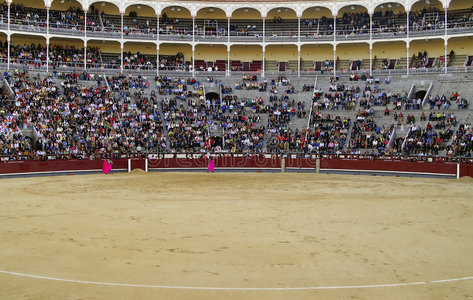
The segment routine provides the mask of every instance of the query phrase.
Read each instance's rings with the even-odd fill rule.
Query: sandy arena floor
[[[65,279],[112,283],[176,287],[170,288],[119,286],[57,281],[0,273],[0,299],[332,299],[336,298],[409,299],[446,299],[473,298],[473,279],[447,282],[430,282],[439,280],[473,277],[473,182],[471,178],[456,180],[422,179],[370,176],[345,176],[306,174],[206,173],[150,173],[134,172],[129,174],[48,177],[0,180],[0,270]],[[403,284],[398,286],[345,288],[349,286]],[[186,289],[178,287],[208,287],[225,289]],[[274,288],[266,290],[254,290],[250,288]],[[308,287],[315,289],[285,289]]]

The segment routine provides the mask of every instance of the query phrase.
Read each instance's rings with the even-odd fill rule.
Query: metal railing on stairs
[[[103,74],[103,77],[105,81],[107,87],[109,91],[111,91],[107,76],[104,72]]]
[[[423,107],[425,103],[428,98],[428,96],[429,96],[433,86],[433,80],[430,84],[428,89],[422,101],[422,105]]]
[[[305,138],[306,143],[307,142],[309,127],[310,127],[310,123],[312,114],[313,106],[313,102],[311,98],[311,102],[309,116],[307,123]],[[314,83],[313,96],[314,98],[317,88],[317,86],[318,76],[316,76],[315,79]]]
[[[415,87],[415,83],[413,82],[411,86],[410,90],[408,94],[408,99],[411,99],[414,92]]]
[[[397,130],[396,126],[393,126],[393,129],[391,133],[389,141],[386,147],[386,149],[390,149],[392,145],[394,138],[396,134],[396,130]]]
[[[404,138],[401,149],[404,149],[405,147],[405,145],[407,141],[407,139],[411,131],[413,126],[410,126],[408,131],[407,132],[405,137]]]

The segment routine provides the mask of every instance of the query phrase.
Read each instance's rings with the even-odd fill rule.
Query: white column
[[[195,77],[195,17],[193,14],[192,19],[192,76]]]
[[[372,18],[373,14],[371,13],[369,14],[370,18],[370,45],[369,43],[370,49],[370,68],[369,72],[370,76],[372,76],[372,72],[373,58],[372,54],[373,50],[372,49],[373,39],[372,34],[373,36],[373,22]]]
[[[50,61],[49,52],[50,43],[49,36],[47,36],[46,39],[46,68],[47,74],[49,71],[49,65]]]
[[[373,24],[372,17],[372,13],[369,14],[370,18],[370,43],[372,40],[372,30]]]
[[[446,6],[445,9],[445,36],[444,40],[445,44],[445,53],[444,60],[445,74],[447,74],[448,61],[447,59],[448,41],[448,25],[447,27],[448,19],[448,6]]]
[[[406,11],[407,21],[407,38],[409,38],[410,24],[410,11],[408,10]]]
[[[192,47],[192,76],[195,77],[195,45],[193,42]]]
[[[336,41],[336,37],[337,31],[336,33],[337,29],[336,31],[337,21],[337,16],[335,15],[333,15],[334,19],[334,35],[333,39],[334,37],[334,42]]]
[[[448,72],[447,73],[448,63],[447,55],[448,51],[448,39],[445,39],[444,44],[445,48],[444,65],[444,70],[445,68],[444,73],[447,74]]]
[[[50,5],[47,5],[46,7],[47,15],[46,26],[47,28],[46,27],[47,31],[47,36],[49,36],[49,19]]]
[[[123,54],[124,50],[124,45],[122,41],[120,44],[121,54],[120,67],[120,71],[121,75],[123,73],[123,69],[124,53]]]
[[[302,17],[298,16],[298,78],[300,78],[301,68],[301,47],[300,43],[301,31],[301,18]]]
[[[406,11],[407,19],[407,39],[406,43],[407,57],[407,63],[406,67],[407,71],[406,72],[407,76],[409,76],[409,62],[410,58],[409,49],[410,43],[409,39],[410,25],[410,11],[408,10]]]
[[[87,40],[84,40],[84,71],[88,70],[87,69]]]
[[[11,37],[9,33],[7,36],[7,39],[8,48],[7,53],[8,51],[7,55],[7,70],[10,70],[10,63],[11,59],[10,55],[11,51]]]
[[[84,70],[86,73],[87,69],[87,9],[84,9]]]
[[[266,17],[263,17],[263,43],[265,43],[265,34],[266,36],[265,31],[265,21]]]
[[[229,77],[230,75],[231,70],[230,57],[230,51],[231,47],[230,42],[230,37],[231,17],[227,16],[227,60],[226,73],[226,77]]]
[[[265,47],[263,44],[262,59],[262,66],[261,75],[263,79],[265,76]]]
[[[160,14],[156,14],[157,20],[157,41],[159,44],[160,40],[160,19],[159,21]]]
[[[369,44],[370,50],[370,69],[369,73],[371,77],[372,76],[373,62],[373,46],[371,42],[370,41],[370,46]]]
[[[266,15],[264,15],[263,17],[262,15],[263,25],[263,37],[262,54],[262,66],[261,75],[263,79],[265,76],[265,50],[266,44],[265,46],[266,41],[266,37],[265,24]]]
[[[192,33],[193,31],[192,36],[192,41],[194,45],[195,39],[195,16],[192,16],[192,30],[193,28]]]
[[[301,47],[302,46],[298,45],[298,78],[300,78],[301,72]]]
[[[409,48],[410,44],[409,46],[409,42],[406,43],[407,60],[407,68],[406,75],[409,76],[409,63],[410,59]]]
[[[121,39],[123,43],[124,29],[124,12],[120,12],[121,18]]]
[[[47,29],[46,36],[46,46],[47,50],[46,67],[46,71],[49,72],[49,65],[50,61],[49,54],[49,44],[50,40],[49,33],[49,17],[50,5],[47,5],[46,8],[47,13],[46,28]]]
[[[298,42],[300,43],[301,27],[301,18],[302,17],[298,16]]]
[[[10,27],[11,19],[10,15],[11,7],[11,0],[7,0],[8,16],[8,36],[10,33]]]
[[[121,54],[120,71],[121,75],[123,72],[124,63],[123,65],[124,58],[124,52],[123,54],[124,46],[124,39],[123,41],[124,33],[124,12],[120,12],[121,18],[121,36],[120,40]]]
[[[156,45],[157,55],[157,59],[156,63],[157,61],[156,71],[156,75],[159,76],[159,72],[160,62],[159,55],[160,45],[158,44]]]
[[[336,50],[337,46],[338,45],[334,44],[333,49],[334,55],[333,70],[333,75],[335,79],[336,75],[336,66],[337,68],[336,59],[337,61]]]
[[[8,20],[7,39],[8,46],[7,61],[7,70],[10,70],[10,59],[11,47],[11,38],[10,27],[11,19],[10,15],[11,7],[11,0],[7,0],[8,16]]]
[[[227,61],[226,76],[229,77],[230,75],[231,68],[230,57],[230,52],[231,48],[229,44],[227,47]]]
[[[448,23],[447,25],[448,21],[448,6],[446,6],[445,9],[445,36],[447,36],[447,29],[448,25],[447,27]]]
[[[230,42],[230,17],[227,17],[227,41],[229,45]]]

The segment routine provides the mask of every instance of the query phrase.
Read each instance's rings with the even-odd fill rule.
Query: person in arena
[[[113,174],[113,172],[112,168],[113,162],[110,160],[106,160],[108,159],[104,160],[103,165],[103,173],[106,174]]]
[[[214,173],[214,160],[212,156],[210,155],[208,155],[209,162],[208,164],[207,173],[211,172]]]

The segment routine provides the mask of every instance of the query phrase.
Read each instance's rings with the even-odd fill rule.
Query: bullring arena
[[[1,179],[2,207],[0,295],[5,299],[31,298],[36,299],[157,299],[264,299],[365,298],[468,299],[473,295],[472,273],[472,179],[409,179],[398,177],[308,174],[216,173],[146,173],[133,171],[109,176],[91,175],[6,179]]]
[[[473,8],[470,0],[253,1],[67,0],[0,0],[0,299],[473,299],[473,183],[472,71],[473,67]]]
[[[471,196],[473,187],[471,177],[426,178],[383,176],[321,174],[326,170],[337,166],[337,159],[319,162],[322,167],[316,174],[316,159],[286,159],[287,166],[304,165],[306,168],[292,168],[292,173],[280,173],[280,163],[272,157],[268,159],[245,158],[247,170],[266,169],[274,172],[222,172],[225,164],[244,165],[243,160],[217,158],[217,173],[205,174],[205,159],[154,159],[144,163],[139,160],[115,161],[116,166],[129,166],[131,171],[104,175],[71,175],[73,171],[61,176],[24,178],[5,178],[0,181],[2,213],[1,287],[0,294],[4,298],[131,299],[179,298],[184,299],[278,299],[349,298],[471,298],[473,291],[471,268],[473,207]],[[382,163],[402,175],[400,164],[411,164],[407,169],[420,171],[428,167],[432,177],[444,163],[405,162],[395,160]],[[197,172],[143,172],[142,165],[148,170],[190,168]],[[376,161],[367,160],[359,165],[375,169]],[[360,159],[350,161],[355,169]]]

